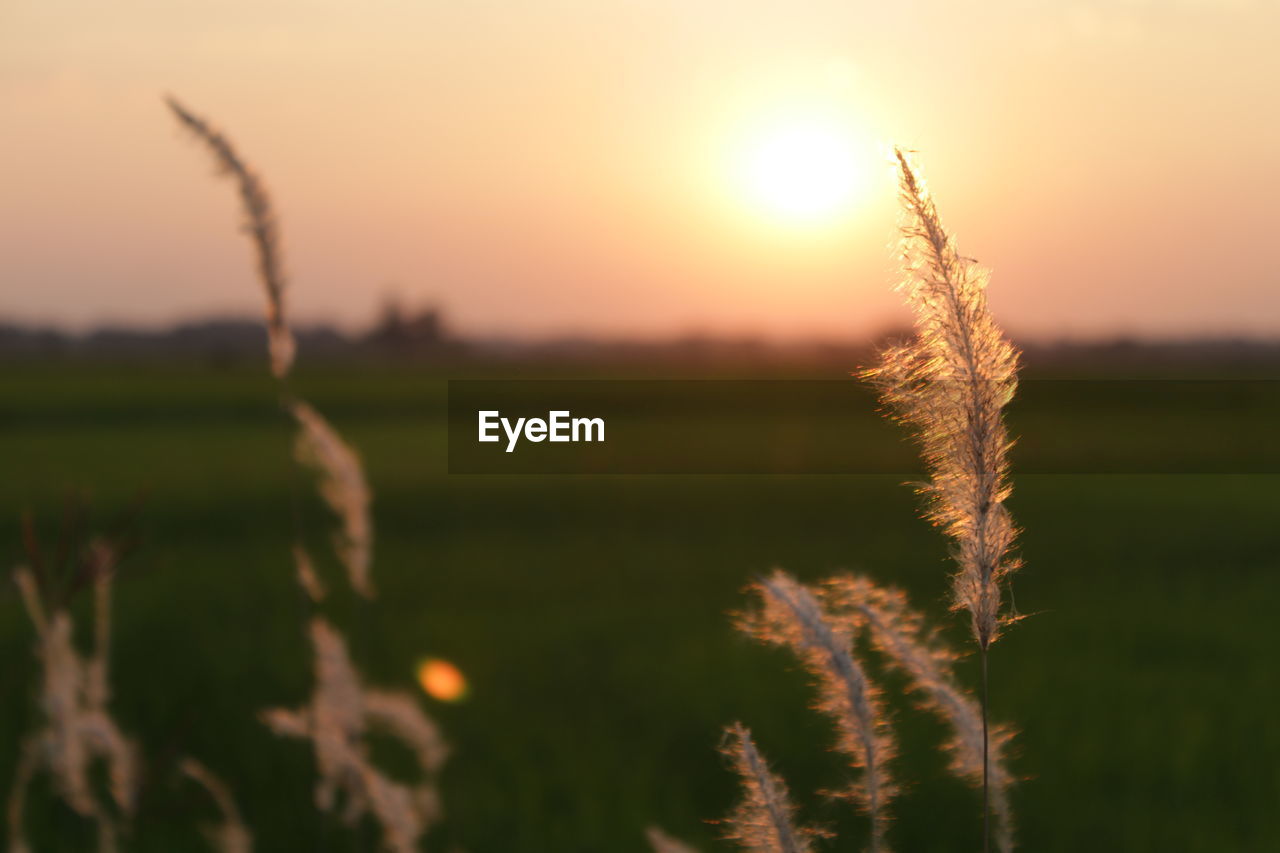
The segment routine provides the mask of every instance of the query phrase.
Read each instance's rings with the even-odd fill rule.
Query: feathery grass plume
[[[296,710],[272,709],[263,712],[262,719],[277,735],[305,738],[312,742],[320,777],[315,792],[317,808],[328,813],[337,807],[339,794],[344,797],[343,819],[352,826],[365,815],[371,813],[382,829],[384,847],[395,853],[416,851],[419,840],[442,813],[435,780],[447,756],[447,748],[437,728],[407,694],[366,689],[352,663],[342,636],[322,618],[311,621],[310,631],[315,657],[315,685],[310,703]],[[365,737],[370,728],[377,726],[413,750],[424,778],[412,787],[390,779],[370,763]]]
[[[725,839],[735,841],[752,853],[809,853],[812,839],[823,836],[820,831],[793,825],[795,808],[790,802],[785,781],[770,771],[764,759],[753,742],[750,731],[739,722],[726,729],[727,741],[723,751],[733,762],[744,788],[744,798],[726,820],[729,831]]]
[[[651,826],[646,829],[645,835],[654,853],[697,853],[696,849],[668,834],[660,828],[655,826]]]
[[[216,853],[252,853],[253,845],[252,835],[243,821],[230,790],[226,784],[201,763],[191,758],[185,758],[180,765],[181,772],[204,788],[215,803],[222,816],[222,822],[202,828],[206,837]]]
[[[982,711],[977,700],[957,684],[952,667],[957,653],[946,647],[936,633],[925,629],[923,615],[910,609],[904,591],[878,587],[868,578],[846,574],[829,580],[822,595],[831,612],[860,621],[869,628],[873,642],[891,664],[910,677],[913,689],[922,699],[921,705],[939,715],[953,729],[949,746],[952,772],[981,787],[985,774],[990,786],[991,807],[997,819],[995,842],[1001,853],[1013,851],[1013,817],[1007,793],[1013,781],[1002,756],[1014,732],[1009,727],[997,726],[992,730],[984,769],[984,739]]]
[[[342,520],[343,528],[335,547],[355,589],[366,597],[374,596],[370,575],[372,547],[372,527],[368,511],[370,495],[358,457],[325,420],[310,405],[291,397],[283,383],[295,359],[295,342],[286,320],[284,297],[286,284],[282,266],[278,227],[269,196],[259,176],[249,168],[226,137],[170,96],[166,102],[178,120],[209,148],[221,171],[236,180],[247,221],[246,228],[256,249],[258,274],[266,295],[266,320],[272,372],[281,383],[281,400],[301,426],[297,447],[300,460],[321,472],[321,494]],[[299,558],[295,550],[295,566],[300,584],[317,602],[323,593],[309,562]]]
[[[864,769],[863,780],[849,789],[848,794],[869,816],[872,824],[870,850],[877,853],[884,850],[888,817],[886,805],[896,791],[886,767],[894,752],[894,745],[884,723],[877,690],[852,654],[853,636],[848,629],[831,621],[810,591],[780,569],[754,586],[764,604],[760,612],[742,615],[738,627],[764,641],[790,647],[814,678],[820,690],[817,708],[832,718],[838,733],[836,748],[850,760],[852,767]]]
[[[212,154],[220,171],[236,180],[246,221],[244,228],[252,240],[256,255],[258,276],[266,294],[266,320],[272,374],[282,380],[289,372],[295,356],[296,344],[286,320],[284,296],[287,282],[282,266],[279,232],[269,194],[259,176],[244,162],[228,139],[202,118],[192,113],[173,97],[166,97],[166,103],[180,122],[207,146]]]
[[[315,409],[303,401],[293,400],[287,405],[300,427],[296,444],[296,456],[300,463],[311,468],[318,474],[320,494],[341,522],[341,529],[335,536],[334,547],[347,572],[352,588],[368,599],[375,595],[371,577],[373,529],[370,507],[372,497],[359,456]]]
[[[110,797],[126,817],[133,813],[138,785],[138,760],[136,747],[122,732],[107,710],[109,698],[107,655],[109,631],[110,584],[116,561],[115,549],[102,540],[92,540],[85,550],[78,572],[93,583],[97,619],[94,650],[87,659],[75,648],[71,615],[61,603],[48,612],[45,602],[51,599],[30,567],[17,567],[13,576],[37,633],[36,654],[44,674],[38,701],[43,724],[22,739],[14,784],[8,803],[9,841],[11,851],[27,851],[22,829],[26,792],[37,771],[43,768],[49,772],[55,792],[73,811],[96,822],[99,853],[113,853],[116,849],[116,822],[110,810],[98,799],[91,782],[91,767],[96,758],[106,762]]]
[[[916,316],[916,338],[909,343],[884,350],[879,366],[862,374],[879,387],[883,401],[915,431],[931,480],[921,488],[930,499],[929,516],[951,537],[958,570],[953,575],[953,608],[969,610],[971,631],[980,649],[982,668],[981,706],[985,755],[988,738],[988,647],[998,638],[1002,626],[1014,618],[1001,616],[1002,581],[1021,564],[1011,553],[1017,531],[1004,504],[1011,492],[1007,456],[1011,444],[1002,415],[1017,387],[1018,353],[991,316],[986,300],[987,271],[958,253],[953,240],[943,227],[935,205],[904,151],[896,150],[900,173],[900,197],[909,221],[903,227],[905,277],[901,285]],[[984,850],[989,850],[990,786],[984,762],[983,804]]]
[[[983,651],[998,638],[1001,626],[1001,581],[1020,565],[1010,553],[1017,533],[1004,503],[1010,493],[1007,456],[1011,443],[1003,421],[1003,409],[1013,396],[1017,383],[1018,353],[995,322],[986,304],[987,271],[957,252],[953,239],[944,229],[934,203],[906,154],[898,149],[901,199],[909,221],[903,226],[905,275],[901,286],[916,317],[916,339],[882,352],[880,365],[863,373],[878,387],[886,404],[915,431],[931,480],[921,488],[930,499],[930,518],[952,537],[954,558],[959,568],[953,579],[954,606],[969,610],[973,635]]]

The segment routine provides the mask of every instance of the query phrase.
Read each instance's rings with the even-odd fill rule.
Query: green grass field
[[[736,787],[716,748],[723,725],[742,719],[803,803],[804,817],[841,830],[840,850],[858,850],[862,819],[814,792],[846,781],[826,724],[807,709],[811,694],[789,657],[736,634],[728,618],[753,576],[780,565],[809,580],[848,567],[901,586],[961,643],[963,619],[945,614],[946,544],[921,520],[911,491],[886,476],[450,477],[445,470],[444,376],[438,371],[360,367],[304,369],[297,387],[362,451],[375,493],[377,601],[370,606],[340,595],[330,608],[370,682],[412,688],[415,663],[427,654],[455,661],[472,682],[468,700],[448,706],[421,697],[455,747],[442,784],[448,818],[427,848],[475,853],[641,851],[650,822],[710,850]],[[991,653],[994,716],[1018,726],[1015,802],[1022,848],[1031,851],[1256,851],[1280,849],[1280,730],[1272,724],[1280,694],[1274,665],[1280,477],[1272,475],[1051,475],[1015,476],[1014,514],[1026,531],[1013,594],[1026,618]],[[305,743],[275,739],[255,718],[265,706],[302,704],[311,686],[304,622],[310,610],[294,583],[290,558],[290,432],[263,371],[180,365],[111,366],[7,365],[0,380],[0,553],[10,565],[20,558],[18,513],[30,508],[52,540],[65,494],[83,488],[103,519],[147,491],[139,522],[144,541],[116,586],[112,706],[123,727],[141,740],[149,762],[140,813],[124,848],[155,852],[205,849],[195,825],[214,816],[204,795],[177,780],[175,757],[194,754],[231,783],[263,850],[376,850],[374,829],[353,835],[313,810],[311,756]],[[901,681],[885,678],[902,744],[892,844],[902,851],[975,851],[980,831],[976,793],[945,775],[939,724],[901,700]],[[7,789],[19,736],[35,721],[32,631],[10,584],[0,599],[0,776]],[[42,776],[29,803],[28,822],[35,850],[87,850],[92,829],[54,801]],[[319,555],[328,519],[308,503],[307,532]],[[407,764],[387,746],[390,767]]]

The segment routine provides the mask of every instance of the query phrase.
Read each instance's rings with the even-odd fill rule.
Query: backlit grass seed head
[[[96,617],[94,651],[85,657],[75,647],[71,614],[62,606],[46,613],[39,583],[30,568],[18,567],[13,575],[37,633],[36,653],[43,675],[39,697],[40,725],[21,740],[15,778],[8,805],[9,839],[11,851],[27,850],[22,830],[26,791],[38,770],[48,770],[55,792],[73,811],[97,823],[99,852],[108,853],[116,849],[116,826],[112,814],[93,791],[91,767],[96,759],[106,764],[110,798],[125,816],[133,814],[139,780],[137,748],[122,732],[107,710],[109,698],[108,667],[110,588],[116,557],[112,547],[97,539],[86,548],[85,569],[93,581]]]
[[[283,379],[288,373],[294,360],[296,345],[286,320],[285,305],[286,280],[281,260],[281,243],[276,219],[269,195],[259,176],[249,168],[228,139],[205,120],[189,111],[174,98],[168,97],[166,103],[182,125],[203,142],[213,156],[219,170],[236,181],[245,218],[244,229],[251,239],[256,255],[258,276],[264,288],[266,299],[266,321],[271,368],[276,379]]]
[[[334,548],[346,570],[352,588],[368,599],[375,595],[371,574],[373,539],[373,526],[370,508],[372,497],[359,456],[315,409],[303,401],[292,400],[288,408],[300,426],[294,450],[299,462],[317,472],[319,493],[339,520],[341,526],[335,537]],[[313,589],[307,585],[308,578],[303,569],[311,567],[297,562],[295,553],[295,561],[303,586],[313,595],[322,588]]]
[[[866,577],[846,575],[828,580],[822,597],[832,613],[861,623],[869,630],[873,643],[892,665],[908,676],[922,706],[940,716],[953,732],[947,746],[953,772],[979,788],[983,782],[983,735],[982,712],[977,700],[957,684],[952,667],[958,655],[946,646],[938,635],[924,627],[923,615],[910,609],[904,592],[896,589],[878,587]],[[1007,792],[1013,781],[1002,756],[1014,730],[1000,725],[991,732],[987,767],[992,810],[996,818],[995,842],[1001,853],[1013,850],[1013,820]]]
[[[314,652],[315,685],[310,703],[296,710],[273,709],[263,712],[263,721],[278,735],[308,739],[312,744],[319,776],[315,793],[316,807],[327,813],[336,809],[342,796],[342,818],[353,826],[365,815],[370,813],[381,827],[384,847],[394,853],[416,852],[421,838],[442,813],[435,781],[449,753],[438,729],[407,693],[366,689],[351,661],[343,638],[328,622],[318,618],[311,621],[310,633]],[[409,785],[390,779],[370,762],[365,735],[375,727],[394,737],[414,753],[423,778],[416,785]]]
[[[771,771],[752,740],[750,731],[739,722],[726,729],[726,743],[722,751],[731,760],[743,787],[743,799],[726,820],[726,840],[735,841],[745,850],[755,853],[808,853],[812,848],[811,841],[824,833],[794,825],[795,807],[791,804],[785,782]]]
[[[883,350],[879,365],[863,374],[877,386],[885,403],[915,432],[931,479],[921,489],[929,497],[929,517],[951,537],[958,570],[953,579],[954,606],[970,611],[973,636],[984,650],[998,637],[1001,625],[1001,582],[1020,565],[1011,553],[1017,531],[1004,504],[1010,493],[1007,456],[1011,443],[1003,419],[1003,409],[1014,396],[1019,356],[990,313],[986,299],[987,271],[957,252],[952,238],[943,228],[936,207],[905,153],[899,150],[900,196],[907,218],[903,228],[904,278],[900,286],[915,314],[916,337],[910,343]]]
[[[741,616],[740,627],[762,640],[791,648],[815,680],[819,693],[818,709],[832,719],[837,732],[836,748],[847,757],[852,767],[863,769],[862,781],[847,792],[872,819],[871,851],[884,851],[888,816],[886,807],[896,790],[886,766],[894,754],[894,745],[885,724],[878,691],[852,653],[853,635],[844,624],[836,622],[826,614],[813,594],[785,572],[778,571],[754,586],[761,598],[761,610]]]

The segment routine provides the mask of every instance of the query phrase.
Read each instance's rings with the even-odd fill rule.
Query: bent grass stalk
[[[878,691],[852,654],[853,634],[843,625],[830,620],[811,591],[780,570],[754,586],[763,601],[760,611],[740,616],[739,627],[765,642],[788,646],[814,678],[819,690],[818,710],[830,717],[837,731],[836,749],[847,757],[852,767],[863,770],[863,780],[844,792],[871,818],[870,849],[873,853],[885,851],[885,834],[888,822],[887,804],[896,791],[886,766],[894,752],[894,743],[885,726]]]
[[[287,382],[295,359],[296,345],[286,318],[285,299],[286,284],[278,225],[270,197],[261,178],[248,166],[227,137],[171,96],[165,102],[182,125],[207,147],[221,172],[235,181],[246,220],[245,228],[254,247],[257,273],[266,297],[266,321],[272,374],[278,382],[282,405],[298,423],[297,460],[317,473],[320,495],[340,521],[341,529],[335,539],[335,552],[346,570],[351,587],[367,599],[375,596],[371,576],[373,528],[370,510],[371,493],[367,486],[359,457],[315,409],[294,397]],[[324,588],[304,571],[312,566],[302,547],[301,523],[295,506],[295,567],[301,587],[316,601]]]
[[[739,842],[744,849],[756,853],[810,853],[812,840],[823,834],[813,829],[794,825],[795,807],[790,801],[786,785],[782,778],[772,773],[753,741],[749,730],[739,722],[726,729],[726,743],[722,751],[731,760],[743,786],[744,797],[725,822],[729,830],[725,839]]]
[[[407,693],[365,689],[340,632],[321,617],[311,621],[315,685],[310,703],[296,710],[273,709],[262,712],[262,721],[278,735],[311,740],[319,772],[315,794],[317,808],[326,813],[338,807],[338,793],[344,795],[343,819],[351,826],[370,813],[382,829],[384,847],[396,853],[415,851],[426,830],[443,815],[436,780],[448,750],[435,724]],[[371,575],[373,525],[370,510],[372,495],[358,454],[317,410],[291,393],[287,381],[295,357],[294,339],[285,318],[284,283],[277,225],[266,188],[224,135],[170,97],[166,102],[179,121],[209,148],[221,170],[236,181],[257,259],[257,271],[266,295],[266,318],[272,372],[277,381],[282,405],[298,426],[294,461],[316,472],[319,495],[341,522],[332,545],[354,591],[369,600],[375,596]],[[412,786],[392,780],[370,762],[365,736],[371,726],[385,730],[415,754],[422,779]],[[326,590],[303,543],[302,525],[295,501],[293,561],[296,580],[314,605],[324,600]]]
[[[296,351],[295,341],[286,320],[285,303],[286,278],[283,270],[278,226],[269,194],[259,176],[245,163],[229,140],[205,120],[190,111],[171,96],[166,98],[167,105],[180,122],[207,146],[221,172],[231,177],[236,183],[246,219],[244,227],[254,246],[258,276],[263,285],[266,297],[265,312],[272,373],[278,380],[284,380],[292,366]]]

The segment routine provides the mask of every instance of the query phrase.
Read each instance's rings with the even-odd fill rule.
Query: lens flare
[[[417,672],[418,681],[423,691],[433,698],[445,702],[457,702],[466,698],[469,688],[465,677],[455,665],[446,660],[435,658],[427,658],[420,663]]]

